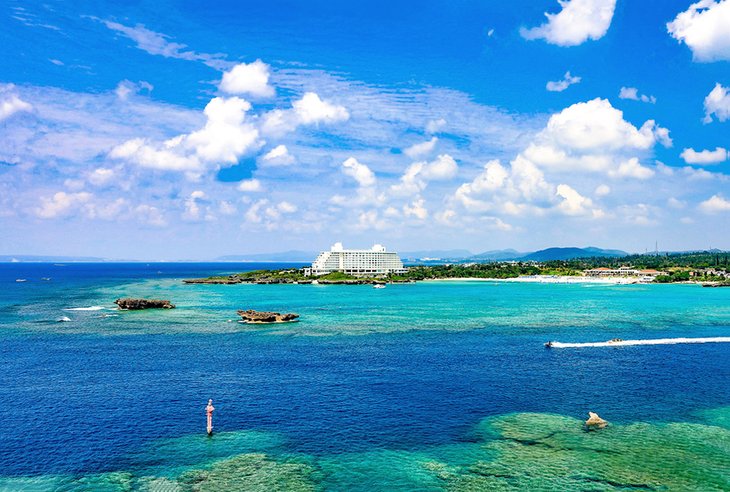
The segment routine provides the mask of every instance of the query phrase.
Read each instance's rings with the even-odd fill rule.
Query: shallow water
[[[0,264],[0,399],[0,490],[217,490],[224,489],[357,490],[618,490],[625,489],[730,489],[729,466],[730,344],[640,346],[551,351],[543,348],[544,341],[587,342],[620,339],[730,336],[730,289],[707,289],[686,285],[598,286],[471,282],[431,282],[374,289],[368,286],[183,285],[182,278],[242,270],[250,266],[213,264],[39,265]],[[266,327],[237,324],[234,311],[248,308],[298,312],[301,323]],[[169,299],[179,306],[172,311],[117,312],[112,300],[125,296],[148,296]],[[585,434],[580,424],[589,409],[612,422],[606,430]],[[210,440],[204,434],[206,399],[214,397],[216,434]]]

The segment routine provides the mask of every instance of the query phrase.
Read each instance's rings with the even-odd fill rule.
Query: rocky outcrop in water
[[[240,310],[236,313],[241,316],[243,321],[247,323],[279,323],[295,321],[299,318],[299,315],[294,313],[286,313],[284,314],[276,312],[261,312],[249,309],[250,310]]]
[[[121,298],[114,301],[115,304],[122,310],[133,310],[156,309],[172,309],[176,307],[168,300],[132,298]]]
[[[605,428],[609,423],[603,419],[597,414],[593,412],[589,412],[589,418],[585,421],[585,426],[587,430],[594,430],[601,429]]]

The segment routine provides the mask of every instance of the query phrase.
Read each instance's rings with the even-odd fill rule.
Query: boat
[[[614,338],[610,340],[606,343],[614,343],[623,342],[623,339],[619,338]]]
[[[70,318],[66,316],[62,316],[61,318],[57,319],[57,322],[70,322],[71,320]]]
[[[378,289],[382,289],[386,288],[386,285],[384,284],[375,284],[374,283],[373,288]]]
[[[49,281],[52,279],[49,277],[42,277],[41,280],[45,281]]]
[[[24,279],[21,278],[14,280],[19,283],[23,282],[27,282],[27,279]]]
[[[553,346],[553,342],[551,341],[549,341],[544,344],[545,348],[552,348]]]

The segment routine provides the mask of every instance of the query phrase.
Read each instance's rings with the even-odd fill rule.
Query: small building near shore
[[[583,271],[586,276],[595,277],[632,277],[655,278],[661,275],[667,275],[667,273],[653,269],[643,269],[639,270],[629,266],[620,266],[622,267],[611,269],[613,268],[600,267]]]
[[[340,272],[355,276],[379,276],[394,273],[405,273],[407,270],[396,252],[387,251],[385,247],[377,244],[368,250],[346,250],[339,241],[331,247],[330,251],[321,252],[312,264],[311,268],[305,269],[305,275],[322,275],[334,272]]]

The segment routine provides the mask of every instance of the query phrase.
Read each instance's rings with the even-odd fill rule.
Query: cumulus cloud
[[[272,203],[267,199],[260,199],[253,203],[247,210],[244,215],[245,221],[251,224],[262,224],[269,230],[275,230],[280,224],[280,220],[285,217],[295,213],[299,208],[295,205],[286,201],[282,201],[278,203]]]
[[[315,92],[306,92],[301,98],[292,104],[292,108],[287,110],[275,109],[264,115],[262,130],[265,134],[278,135],[293,131],[300,125],[329,124],[348,120],[350,115],[346,108],[323,100]]]
[[[288,149],[285,145],[281,144],[272,149],[259,159],[259,163],[265,166],[288,166],[295,163],[296,159],[289,153]]]
[[[0,84],[0,122],[19,112],[26,112],[32,110],[32,105],[29,103],[21,99],[14,91],[14,87],[11,83],[6,85]]]
[[[558,0],[562,10],[556,14],[544,13],[548,20],[545,24],[531,29],[521,28],[520,33],[527,40],[544,39],[549,43],[561,46],[574,46],[579,45],[589,39],[597,40],[603,37],[610,26],[613,17],[616,0]]]
[[[638,158],[634,157],[620,163],[617,168],[609,170],[608,176],[620,178],[633,178],[643,180],[648,179],[655,175],[655,171],[647,167],[641,165]]]
[[[592,200],[583,196],[567,184],[559,184],[556,189],[556,193],[562,200],[557,204],[557,209],[565,215],[574,216],[592,215],[597,218],[604,215],[603,211],[594,207]]]
[[[426,131],[431,134],[439,133],[446,125],[446,120],[442,118],[438,119],[434,120],[429,120],[426,126]]]
[[[150,92],[154,89],[153,85],[145,81],[133,82],[125,79],[125,80],[119,82],[114,92],[121,101],[126,101],[130,95],[139,93],[143,91]]]
[[[652,95],[639,94],[638,89],[633,87],[621,87],[619,94],[619,99],[625,99],[639,101],[647,103],[656,104],[656,98]]]
[[[702,0],[693,4],[685,11],[679,13],[675,19],[667,24],[667,29],[670,35],[680,43],[684,42],[691,49],[694,61],[703,62],[711,62],[725,60],[730,60],[730,1],[726,0],[715,1],[711,0]]]
[[[730,95],[728,91],[730,88],[724,87],[719,83],[717,83],[711,92],[706,97],[704,101],[705,116],[703,122],[706,123],[711,123],[713,120],[713,115],[718,121],[723,122],[730,119]]]
[[[706,164],[714,164],[726,161],[730,156],[727,150],[718,146],[715,150],[708,150],[696,151],[691,148],[685,148],[679,156],[688,164],[697,164],[701,165]]]
[[[471,182],[462,184],[456,191],[453,198],[459,204],[469,213],[482,213],[486,212],[501,213],[511,215],[540,214],[543,208],[548,208],[556,203],[556,196],[555,187],[546,181],[543,173],[532,163],[519,155],[508,167],[503,166],[499,160],[489,161],[484,167],[481,173],[474,178]]]
[[[608,100],[598,98],[584,103],[576,103],[551,116],[544,130],[541,131],[521,154],[525,158],[539,167],[556,171],[569,171],[602,172],[616,176],[646,177],[647,172],[640,169],[638,158],[646,154],[658,143],[667,146],[672,145],[668,130],[659,126],[652,120],[648,120],[639,129],[624,119],[623,112],[613,107]]]
[[[421,220],[425,220],[428,216],[428,211],[425,207],[425,201],[423,198],[419,198],[408,204],[404,205],[403,209],[403,213],[405,217],[412,217]]]
[[[94,196],[89,192],[68,193],[61,191],[50,197],[42,197],[40,206],[35,209],[36,216],[45,219],[50,219],[62,216],[66,216],[79,206],[90,201]]]
[[[216,97],[209,102],[204,111],[207,121],[203,128],[188,134],[183,134],[159,143],[140,138],[130,140],[113,148],[109,154],[111,158],[125,160],[141,166],[160,170],[183,171],[198,175],[208,169],[217,169],[225,164],[234,165],[243,154],[259,145],[258,130],[251,124],[246,121],[246,113],[251,107],[248,102],[237,97],[227,98]]]
[[[96,186],[103,186],[108,184],[114,180],[116,176],[113,169],[105,168],[97,168],[88,174],[87,178],[88,182]]]
[[[375,175],[367,165],[361,163],[356,159],[351,157],[342,162],[342,172],[356,180],[359,186],[364,187],[370,187],[376,185],[376,179]]]
[[[730,211],[730,200],[726,199],[720,194],[716,194],[708,199],[700,203],[698,208],[703,212],[712,214],[713,213],[727,212]]]
[[[404,150],[404,154],[411,158],[417,158],[421,156],[426,155],[432,152],[435,146],[438,141],[438,137],[432,137],[430,140],[412,145]]]
[[[238,186],[238,190],[245,192],[259,192],[263,191],[263,187],[259,179],[251,178],[253,179],[244,180],[240,182]]]
[[[578,76],[572,76],[568,70],[561,80],[555,81],[548,81],[546,85],[546,90],[553,92],[561,92],[565,90],[570,86],[574,84],[580,83],[582,79]]]
[[[257,60],[249,64],[243,63],[238,64],[223,74],[222,79],[219,85],[219,89],[225,93],[237,95],[250,95],[254,97],[272,97],[275,93],[274,88],[269,84],[270,72],[270,66],[260,60]]]
[[[598,197],[602,197],[607,195],[611,193],[611,189],[608,185],[604,184],[601,184],[595,189],[594,194]]]
[[[398,196],[404,196],[416,194],[424,190],[429,181],[446,181],[454,178],[458,171],[458,166],[455,160],[449,154],[441,154],[434,160],[429,162],[425,161],[413,163],[409,166],[401,177],[399,183],[391,186],[391,193]]]

